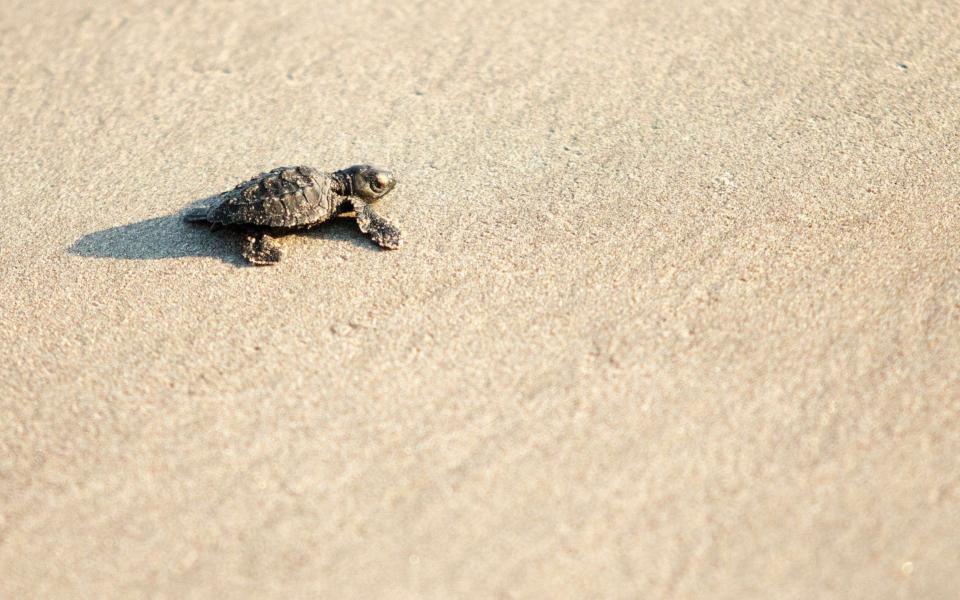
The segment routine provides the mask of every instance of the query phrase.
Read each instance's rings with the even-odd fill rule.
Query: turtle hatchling
[[[377,211],[378,202],[396,186],[396,180],[389,171],[363,164],[330,173],[322,172],[307,166],[281,167],[261,174],[214,197],[214,202],[206,207],[188,210],[184,215],[185,221],[210,223],[214,228],[225,226],[241,229],[245,235],[242,250],[245,259],[255,265],[275,264],[283,257],[283,250],[276,235],[286,232],[311,228],[344,213],[354,212],[360,229],[383,248],[398,249],[402,243],[400,230]]]

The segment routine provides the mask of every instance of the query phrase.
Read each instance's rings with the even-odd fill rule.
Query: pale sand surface
[[[78,2],[7,0],[0,4],[0,309],[0,597],[255,597],[956,598],[960,592],[960,21],[954,2],[545,2]],[[401,252],[379,252],[345,220],[290,243],[286,261],[276,269],[238,267],[235,237],[182,224],[175,214],[190,204],[275,165],[303,163],[329,169],[368,160],[394,169],[402,180],[390,210],[407,235]]]

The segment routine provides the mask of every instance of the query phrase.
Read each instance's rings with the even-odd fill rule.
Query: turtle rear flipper
[[[251,264],[259,266],[276,264],[282,259],[284,251],[275,238],[265,233],[253,233],[246,235],[243,241],[242,252],[243,257]]]
[[[209,208],[205,207],[186,210],[183,214],[183,220],[187,222],[209,222],[208,218]]]

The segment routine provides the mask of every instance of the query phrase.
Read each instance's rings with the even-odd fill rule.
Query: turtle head
[[[355,165],[339,171],[334,174],[341,184],[341,194],[355,196],[367,202],[373,202],[384,196],[392,190],[396,184],[396,180],[391,172],[369,165]]]

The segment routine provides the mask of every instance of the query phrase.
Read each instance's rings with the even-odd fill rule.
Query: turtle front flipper
[[[400,230],[393,223],[377,212],[371,204],[358,199],[353,199],[357,223],[362,232],[369,235],[374,242],[384,248],[391,249],[398,249],[402,244],[402,238]]]
[[[277,239],[265,233],[259,232],[246,234],[243,241],[242,252],[243,257],[250,263],[257,266],[270,265],[278,263],[283,256],[284,252]]]

